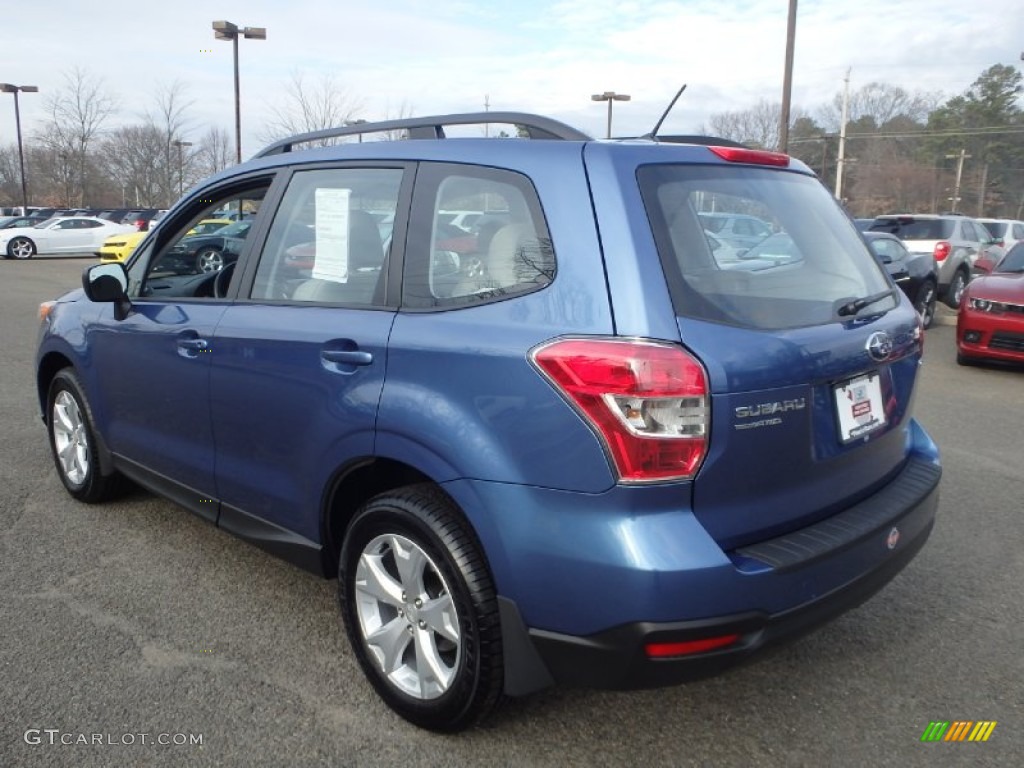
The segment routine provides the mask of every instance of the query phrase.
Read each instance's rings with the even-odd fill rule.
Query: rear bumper
[[[520,601],[504,592],[502,623],[506,650],[506,691],[516,696],[556,683],[608,689],[633,689],[665,686],[714,675],[759,656],[761,652],[807,633],[870,598],[910,562],[926,543],[933,527],[938,501],[941,470],[934,452],[914,453],[899,474],[872,496],[830,518],[770,541],[723,554],[726,563],[718,567],[648,573],[650,580],[635,580],[637,567],[621,571],[614,583],[587,579],[580,594],[589,598],[567,599],[565,583],[576,583],[570,571],[561,570],[561,580],[549,580],[545,598],[557,600],[568,623],[574,613],[587,614],[586,608],[602,604],[602,598],[626,581],[632,607],[646,604],[648,616],[660,609],[660,616],[609,623],[593,632],[576,632],[541,627],[530,615],[537,611],[535,594],[525,594]],[[649,658],[646,645],[686,643],[736,635],[734,640],[716,650],[669,657]]]

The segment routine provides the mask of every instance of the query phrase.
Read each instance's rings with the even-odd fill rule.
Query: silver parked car
[[[868,231],[890,233],[900,238],[911,253],[921,253],[933,255],[938,267],[938,294],[950,308],[958,308],[965,288],[971,277],[972,268],[979,255],[989,247],[995,247],[992,236],[986,228],[974,220],[957,214],[899,214],[878,216]]]

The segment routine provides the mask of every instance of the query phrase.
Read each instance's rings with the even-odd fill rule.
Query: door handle
[[[320,355],[325,362],[340,364],[365,366],[371,364],[373,360],[372,354],[368,352],[360,350],[323,350]]]
[[[208,343],[205,339],[197,338],[181,338],[177,340],[178,352],[180,356],[192,359],[198,357],[199,354],[208,350]]]

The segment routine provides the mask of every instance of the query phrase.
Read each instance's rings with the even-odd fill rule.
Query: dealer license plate
[[[845,444],[862,438],[884,427],[887,421],[883,405],[879,373],[873,372],[834,386],[834,392],[841,442]]]

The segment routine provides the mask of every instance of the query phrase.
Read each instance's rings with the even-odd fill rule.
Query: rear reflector
[[[650,658],[663,658],[685,656],[723,648],[734,644],[739,640],[740,634],[726,635],[682,642],[666,643],[648,643],[645,647],[646,655]]]
[[[688,479],[696,473],[706,453],[709,417],[707,380],[703,368],[698,361],[678,346],[653,342],[604,339],[567,339],[543,346],[530,353],[533,362],[549,380],[581,413],[600,435],[622,482],[643,482]]]
[[[709,146],[710,151],[726,161],[732,162],[773,166],[788,167],[791,158],[786,154],[761,150],[733,147]]]

